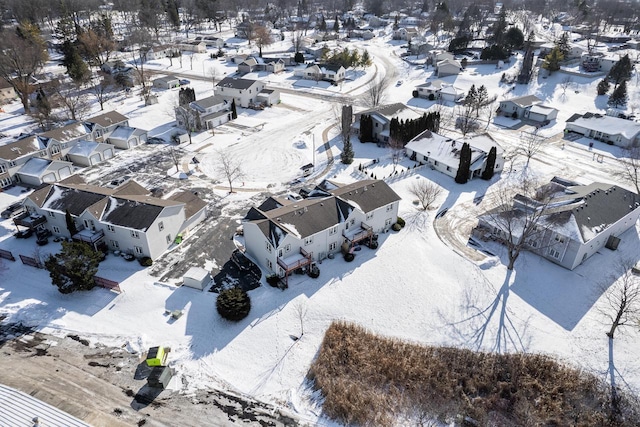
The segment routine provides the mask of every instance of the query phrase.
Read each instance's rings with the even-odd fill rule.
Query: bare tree
[[[436,184],[430,181],[426,180],[420,180],[412,183],[412,184],[409,188],[409,193],[416,197],[421,205],[423,210],[426,210],[430,209],[435,201],[442,192],[442,188]]]
[[[380,106],[384,101],[386,97],[385,93],[387,89],[391,82],[390,78],[386,75],[381,77],[377,77],[369,83],[365,92],[363,95],[363,100],[366,106],[370,108],[374,108]]]
[[[220,77],[220,73],[217,67],[213,66],[208,69],[208,76],[211,80],[213,87],[214,91],[216,86],[216,82],[219,78]]]
[[[234,182],[244,176],[241,165],[240,161],[234,158],[229,154],[224,152],[218,151],[219,163],[217,168],[220,173],[224,174],[228,182],[229,186],[229,193],[233,193],[233,182]]]
[[[632,325],[636,325],[640,317],[640,280],[632,271],[633,261],[629,260],[621,261],[616,270],[618,274],[611,279],[615,281],[611,286],[603,285],[606,289],[603,296],[603,303],[599,310],[606,320],[608,325],[611,325],[609,330],[606,334],[610,339],[614,339],[614,335],[618,327]]]
[[[567,76],[561,81],[560,86],[562,89],[562,96],[565,97],[566,97],[566,92],[573,83],[571,76]]]
[[[292,34],[292,41],[294,49],[294,53],[296,53],[300,52],[304,49],[305,45],[304,36],[303,32],[299,30],[295,30]]]
[[[512,271],[515,263],[522,251],[530,247],[539,248],[544,236],[544,228],[539,225],[542,218],[549,213],[548,207],[554,196],[554,186],[550,184],[538,188],[536,181],[524,173],[519,176],[517,182],[504,182],[493,194],[496,207],[481,216],[481,221],[489,224],[502,243],[506,246],[509,261],[507,269]]]
[[[456,107],[457,112],[456,110],[455,128],[460,130],[463,135],[464,136],[475,131],[479,128],[479,124],[477,116],[475,114],[475,109],[473,103],[463,103],[465,104]]]
[[[536,129],[532,132],[528,132],[524,131],[520,132],[520,143],[516,151],[517,154],[522,155],[526,157],[526,163],[525,167],[528,167],[530,161],[532,157],[541,152],[543,148],[543,144],[546,142],[546,138],[539,133],[538,129]]]
[[[45,43],[36,31],[31,32],[29,28],[20,30],[21,26],[15,31],[5,31],[0,39],[0,77],[7,81],[13,88],[19,97],[22,103],[26,114],[29,114],[29,96],[32,92],[33,88],[31,79],[40,71],[44,63],[48,57],[45,47]]]
[[[95,79],[90,88],[91,94],[95,97],[99,104],[101,110],[104,110],[104,105],[108,100],[112,98],[113,93],[115,86],[115,81],[111,75],[105,75],[100,79],[99,77]]]
[[[111,56],[116,50],[117,46],[115,42],[105,35],[97,33],[93,29],[88,29],[80,34],[78,37],[78,41],[82,47],[82,51],[85,56],[89,58],[91,65],[97,66],[99,67],[108,62]]]
[[[624,156],[618,159],[618,162],[622,169],[613,172],[614,176],[634,186],[637,194],[640,194],[640,147],[629,147],[624,150]]]
[[[173,111],[176,120],[178,125],[182,128],[186,130],[189,137],[189,143],[192,144],[192,134],[200,130],[201,129],[200,116],[198,112],[189,107],[190,106],[184,105],[186,106],[176,106]]]
[[[259,49],[259,56],[262,57],[262,53],[263,47],[267,47],[273,43],[273,39],[269,30],[269,29],[264,26],[260,25],[256,25],[254,31],[256,44]]]
[[[402,159],[404,154],[404,143],[398,138],[391,137],[388,142],[388,147],[391,152],[391,155],[393,167],[392,174],[395,173],[398,165]]]
[[[57,79],[51,86],[53,90],[53,95],[58,102],[68,113],[69,118],[75,121],[83,118],[90,110],[90,104],[88,99],[88,95],[78,83],[71,81],[65,82]]]
[[[169,147],[169,153],[170,157],[176,168],[176,173],[180,173],[179,172],[180,159],[178,151],[173,147]]]

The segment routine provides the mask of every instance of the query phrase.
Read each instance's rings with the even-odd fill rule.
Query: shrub
[[[513,119],[517,119],[518,117],[518,115],[516,111],[514,111],[511,115],[511,116]]]
[[[140,265],[144,267],[148,267],[152,265],[153,262],[151,258],[146,256],[145,257],[139,258],[138,261]]]
[[[317,265],[314,264],[310,266],[307,274],[312,278],[318,278],[320,274],[320,271]]]
[[[269,285],[273,287],[276,287],[278,283],[279,279],[279,276],[276,274],[271,274],[266,277],[266,280]]]
[[[219,314],[225,319],[233,321],[238,321],[244,319],[249,314],[251,307],[251,302],[248,294],[242,288],[231,288],[229,289],[222,290],[218,296],[216,303],[216,307]]]
[[[402,227],[397,223],[394,223],[392,226],[392,230],[398,232],[396,231],[400,231]]]
[[[405,220],[403,218],[399,217],[397,217],[397,221],[396,221],[398,225],[402,228],[404,228],[406,224]]]
[[[355,256],[353,253],[348,252],[346,253],[345,253],[343,257],[346,262],[350,262],[354,260]]]
[[[419,96],[419,92],[417,90],[413,90],[412,93],[412,97],[417,98]]]
[[[428,100],[433,101],[435,100],[435,96],[433,93],[429,94],[428,99]]]

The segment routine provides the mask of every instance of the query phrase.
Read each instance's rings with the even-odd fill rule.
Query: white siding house
[[[261,91],[265,88],[265,84],[261,81],[241,78],[226,77],[217,84],[214,90],[215,95],[221,96],[228,100],[234,99],[237,106],[247,108],[256,102],[256,98]]]
[[[373,180],[366,180],[346,185],[340,185],[327,181],[318,186],[315,193],[317,197],[296,201],[271,198],[259,207],[251,208],[245,217],[243,225],[246,251],[266,271],[284,277],[297,268],[322,259],[341,250],[344,244],[347,250],[357,243],[373,239],[374,234],[389,230],[392,224],[396,222],[400,197],[383,181]]]
[[[623,147],[631,147],[640,144],[640,123],[620,118],[598,114],[589,113],[583,114],[575,114],[566,121],[565,131],[578,133],[586,137]]]

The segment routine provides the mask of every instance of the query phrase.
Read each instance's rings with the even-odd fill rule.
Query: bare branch
[[[436,184],[430,181],[426,180],[420,180],[415,182],[409,187],[409,191],[412,195],[416,197],[421,205],[423,210],[426,210],[430,209],[435,201],[442,192],[442,188]]]

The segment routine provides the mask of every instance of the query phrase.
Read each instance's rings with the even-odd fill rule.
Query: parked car
[[[147,140],[147,144],[164,144],[165,142],[162,138],[156,137],[149,137]]]
[[[191,83],[190,80],[186,79],[181,79],[180,78],[179,83],[181,86],[184,85],[189,85]]]
[[[404,83],[403,82],[402,80],[398,80],[396,84],[396,86],[400,86]]]
[[[4,210],[0,213],[0,216],[5,219],[14,217],[19,215],[24,212],[24,208],[21,202],[17,202],[10,205]]]
[[[123,184],[131,179],[131,177],[127,175],[125,175],[121,177],[113,180],[109,182],[106,186],[108,188],[116,188]]]

